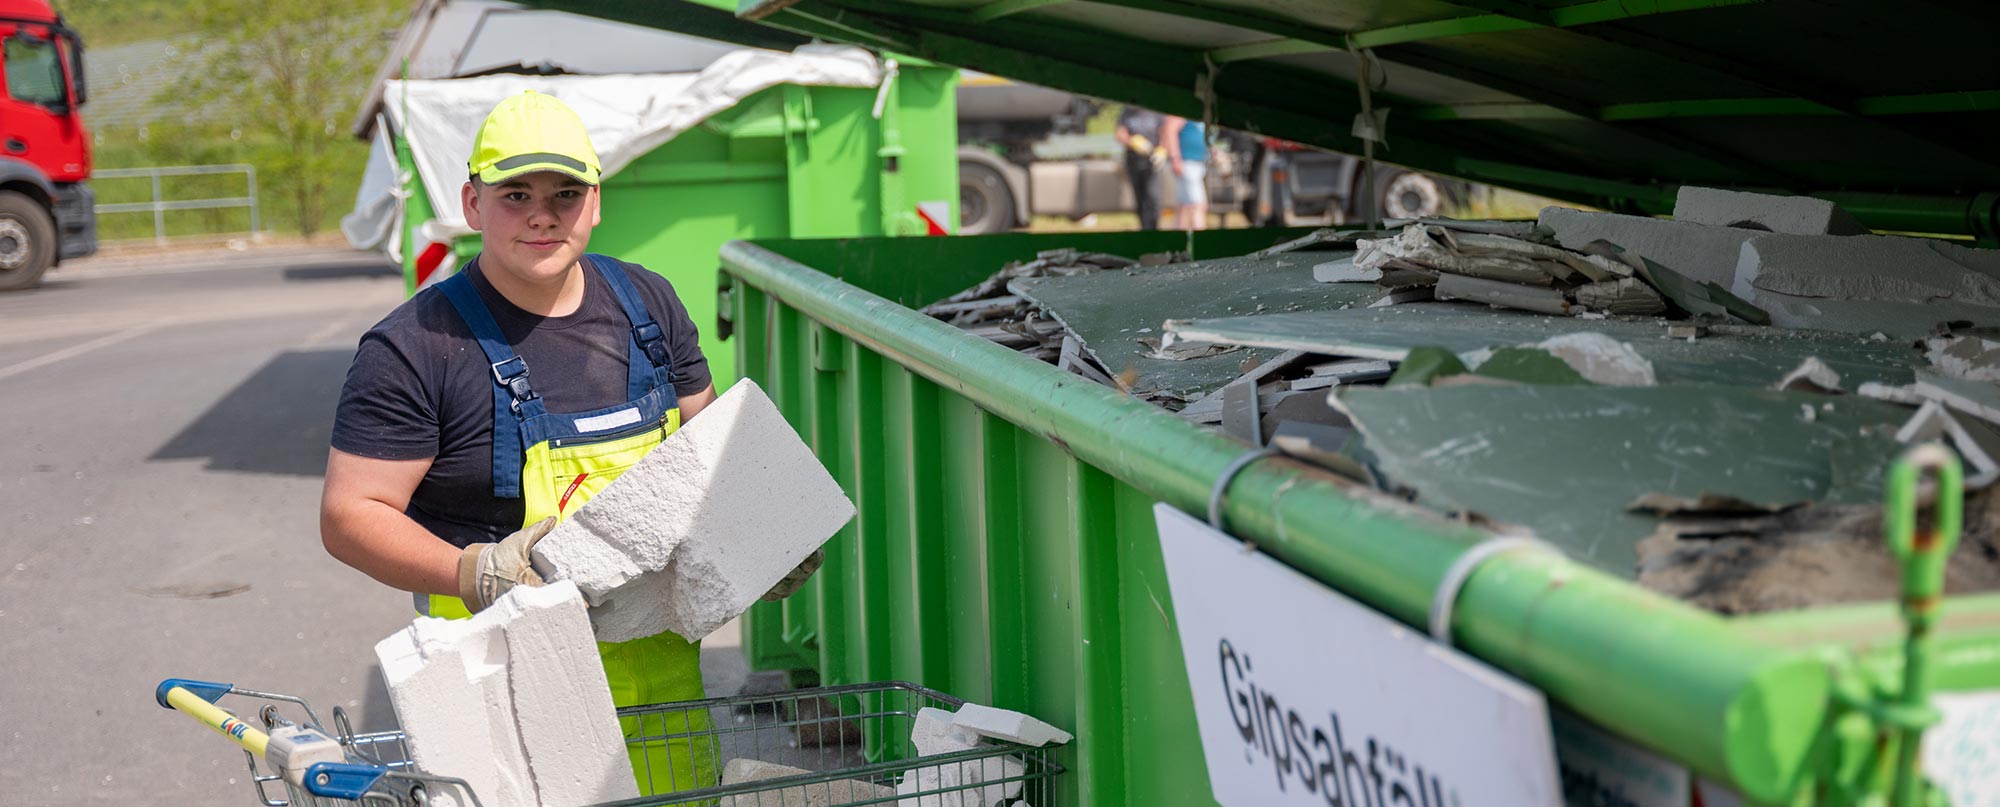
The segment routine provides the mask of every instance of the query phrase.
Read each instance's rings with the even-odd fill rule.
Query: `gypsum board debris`
[[[1639,586],[1722,614],[1752,614],[1850,603],[1894,601],[1900,597],[1901,566],[1884,549],[1880,504],[1809,504],[1766,515],[1679,515],[1661,520],[1656,530],[1636,545],[1640,565],[1636,580]],[[2000,590],[2000,541],[1996,541],[1996,525],[2000,525],[2000,487],[1967,494],[1961,545],[1946,563],[1945,593],[1959,595]]]
[[[1219,420],[1224,390],[1235,384],[1265,384],[1266,380],[1297,365],[1310,354],[1302,351],[1287,351],[1265,359],[1257,355],[1248,356],[1238,364],[1240,375],[1209,393],[1188,403],[1181,411],[1184,417],[1208,417],[1212,411]],[[1198,422],[1217,422],[1215,419]]]
[[[1321,376],[1334,378],[1341,383],[1372,380],[1387,378],[1393,371],[1393,366],[1387,361],[1368,359],[1343,359],[1339,360],[1306,367],[1308,375],[1317,377]]]
[[[1053,276],[1074,276],[1112,269],[1128,268],[1137,265],[1138,261],[1106,253],[1084,253],[1070,248],[1039,252],[1035,260],[1021,263],[1011,263],[978,284],[940,301],[946,304],[973,301],[1002,295],[1009,282],[1025,278]]]
[[[1917,351],[1901,344],[1879,342],[1846,334],[1749,326],[1713,327],[1709,336],[1693,341],[1667,339],[1661,320],[1624,318],[1596,320],[1546,316],[1453,303],[1413,303],[1390,308],[1323,311],[1192,321],[1169,321],[1163,327],[1177,339],[1195,343],[1239,345],[1400,362],[1412,347],[1434,345],[1461,354],[1507,345],[1532,345],[1561,334],[1595,332],[1627,344],[1653,365],[1660,384],[1713,383],[1760,387],[1771,385],[1809,357],[1818,357],[1849,383],[1909,384],[1924,363]]]
[[[1214,391],[1242,374],[1238,364],[1246,355],[1268,359],[1274,351],[1255,350],[1193,358],[1163,358],[1143,339],[1161,338],[1162,350],[1181,351],[1189,346],[1162,338],[1161,325],[1165,319],[1192,316],[1223,316],[1271,311],[1325,310],[1358,305],[1373,297],[1377,290],[1364,284],[1323,284],[1311,280],[1310,258],[1280,256],[1262,260],[1231,258],[1062,278],[1044,278],[1016,281],[1011,288],[1065,326],[1082,341],[1082,349],[1108,371],[1133,374],[1131,392],[1138,397],[1188,401]]]
[[[1482,303],[1496,307],[1512,308],[1559,316],[1569,316],[1575,313],[1574,306],[1561,291],[1552,288],[1527,285],[1456,274],[1441,273],[1434,288],[1435,298],[1442,301],[1461,300]]]
[[[1313,267],[1313,280],[1324,283],[1343,282],[1374,283],[1383,279],[1383,272],[1379,267],[1369,268],[1358,267],[1355,263],[1355,256],[1349,255],[1318,264]]]
[[[1944,375],[1971,381],[2000,382],[2000,342],[1975,334],[1949,334],[1927,337],[1923,343],[1927,358],[1935,370]]]
[[[1023,300],[1019,296],[1007,295],[999,297],[950,303],[937,303],[920,309],[920,313],[940,319],[948,320],[964,317],[969,314],[986,314],[996,312],[1009,312],[1023,304]],[[984,317],[973,316],[967,319],[976,321]]]
[[[1245,257],[1252,259],[1262,259],[1290,253],[1314,251],[1330,251],[1336,249],[1352,249],[1355,242],[1363,238],[1391,236],[1395,230],[1375,230],[1359,229],[1341,230],[1328,228],[1314,231],[1304,236],[1251,253]]]
[[[1935,400],[1925,400],[1916,413],[1895,435],[1897,440],[1907,446],[1936,441],[1948,442],[1967,466],[1963,479],[1964,489],[1985,488],[2000,478],[2000,436],[1987,424],[1981,421],[1956,417],[1945,405]]]
[[[1932,239],[1888,236],[1813,236],[1767,233],[1748,239],[1740,254],[1731,291],[1769,311],[1774,324],[1791,327],[1811,327],[1862,333],[1879,331],[1895,337],[1918,338],[1928,335],[1939,322],[1961,320],[1990,326],[2000,321],[2000,250],[1975,249]]]
[[[1952,409],[1989,423],[2000,424],[2000,387],[1993,384],[1950,377],[1928,370],[1921,370],[1916,373],[1915,393],[1926,399],[1936,400]]]
[[[1436,226],[1410,225],[1391,239],[1366,239],[1357,241],[1356,267],[1366,269],[1393,266],[1413,266],[1440,272],[1529,285],[1546,286],[1559,282],[1573,285],[1609,281],[1634,275],[1634,268],[1618,260],[1496,235],[1457,232]]]
[[[1877,472],[1901,449],[1892,432],[1907,418],[1903,407],[1866,400],[1842,400],[1810,421],[1800,417],[1800,406],[1828,401],[1821,395],[1724,386],[1625,387],[1510,385],[1494,386],[1342,388],[1334,399],[1362,435],[1378,469],[1399,485],[1416,490],[1418,503],[1443,512],[1471,512],[1527,528],[1577,558],[1615,575],[1632,576],[1637,558],[1633,543],[1654,530],[1654,519],[1628,512],[1625,505],[1650,492],[1692,497],[1712,492],[1758,502],[1828,501],[1840,503],[1875,501],[1880,493],[1879,474],[1843,472],[1843,465]]]

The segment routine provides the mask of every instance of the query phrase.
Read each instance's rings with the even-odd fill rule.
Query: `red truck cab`
[[[85,182],[91,171],[90,141],[79,111],[86,98],[80,36],[67,26],[46,0],[0,0],[0,142],[0,291],[35,286],[44,272],[64,259],[89,255],[96,251],[94,197]]]

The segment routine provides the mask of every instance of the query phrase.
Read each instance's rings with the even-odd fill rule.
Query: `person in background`
[[[1205,183],[1208,157],[1204,124],[1176,116],[1166,116],[1162,126],[1161,135],[1171,168],[1176,178],[1177,202],[1173,225],[1179,230],[1206,230],[1208,210],[1208,197]]]
[[[1124,167],[1134,193],[1141,230],[1157,230],[1160,218],[1160,205],[1155,189],[1157,169],[1164,161],[1167,153],[1162,144],[1161,131],[1164,117],[1159,113],[1133,106],[1127,105],[1120,114],[1115,133],[1116,138],[1124,149]]]

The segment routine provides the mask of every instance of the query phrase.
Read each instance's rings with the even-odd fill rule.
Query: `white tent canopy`
[[[387,81],[384,106],[393,129],[407,141],[436,216],[421,231],[425,240],[441,243],[471,232],[463,217],[459,199],[475,132],[489,111],[504,98],[529,89],[559,97],[579,114],[590,134],[605,179],[683,132],[761,90],[785,84],[866,88],[878,86],[884,75],[878,60],[865,50],[844,46],[806,45],[789,54],[758,50],[738,50],[724,56],[699,73],[586,76],[496,75],[464,79]],[[397,248],[388,232],[400,232],[401,226],[381,224],[382,210],[401,211],[392,198],[397,186],[394,161],[371,160],[354,213],[343,220],[343,228],[358,249]]]

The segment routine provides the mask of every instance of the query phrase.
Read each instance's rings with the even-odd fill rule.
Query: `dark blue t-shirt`
[[[493,382],[489,362],[445,295],[430,287],[399,306],[362,337],[338,405],[330,443],[335,449],[365,457],[396,460],[433,458],[406,511],[413,520],[455,545],[497,540],[520,528],[525,513],[522,498],[498,499],[492,493]],[[630,325],[616,298],[595,270],[585,269],[585,297],[576,312],[559,318],[529,314],[505,299],[480,275],[475,262],[469,269],[474,287],[510,343],[529,367],[531,383],[551,413],[572,413],[609,407],[625,402]],[[666,332],[672,363],[670,376],[677,398],[697,394],[711,385],[710,371],[698,345],[698,331],[668,280],[635,264],[617,262],[638,288],[648,310]]]

